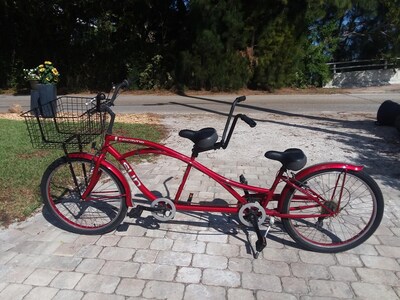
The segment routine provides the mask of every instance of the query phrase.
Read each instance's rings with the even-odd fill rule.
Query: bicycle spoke
[[[285,225],[292,237],[307,247],[324,251],[329,248],[335,249],[344,246],[349,247],[354,244],[361,238],[371,235],[372,230],[370,230],[377,216],[377,200],[376,195],[369,185],[362,178],[367,175],[361,175],[349,173],[345,174],[341,170],[333,171],[327,170],[312,175],[303,182],[312,195],[319,195],[322,199],[319,205],[315,205],[317,201],[309,200],[298,200],[302,197],[296,197],[300,192],[294,191],[292,195],[286,200],[285,205],[286,209],[289,213],[294,214],[299,217],[284,220]]]
[[[74,161],[72,160],[67,163],[62,164],[51,173],[51,180],[48,185],[48,194],[50,206],[62,220],[75,227],[82,229],[95,229],[107,226],[116,219],[122,218],[121,211],[126,211],[125,200],[125,196],[114,177],[110,176],[109,172],[101,169],[100,177],[87,197],[82,199],[81,194],[87,189],[92,175],[91,166],[91,162],[80,160]],[[72,168],[74,171],[74,176],[69,175]]]

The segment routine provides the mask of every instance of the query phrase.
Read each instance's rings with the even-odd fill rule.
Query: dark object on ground
[[[377,125],[395,126],[395,123],[398,123],[399,121],[396,122],[396,117],[397,119],[400,115],[400,104],[397,103],[390,100],[385,100],[381,105],[378,110],[377,115]],[[398,125],[396,127],[399,129]]]
[[[400,133],[400,115],[398,116],[397,117],[395,121],[395,126]]]

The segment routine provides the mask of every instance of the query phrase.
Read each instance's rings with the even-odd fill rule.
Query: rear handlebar
[[[216,143],[214,148],[217,149],[221,148],[226,149],[229,143],[231,137],[235,128],[238,118],[242,119],[245,122],[252,128],[256,126],[256,122],[251,118],[243,114],[237,114],[234,118],[232,123],[231,125],[231,120],[233,116],[233,113],[237,104],[246,100],[246,96],[240,96],[235,99],[231,106],[231,107],[223,133],[222,137],[220,141]]]
[[[240,114],[240,118],[245,122],[252,128],[256,126],[256,122],[251,118],[243,114]]]
[[[246,100],[246,96],[243,95],[243,96],[238,97],[235,99],[237,102],[238,103],[242,102]]]
[[[237,97],[232,104],[231,107],[223,133],[220,144],[221,143],[223,146],[225,139],[226,135],[228,131],[229,125],[231,121],[236,104],[242,102],[246,100],[246,96],[239,96],[241,97]]]

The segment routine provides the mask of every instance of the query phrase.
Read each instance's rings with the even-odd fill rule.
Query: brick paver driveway
[[[254,232],[241,226],[235,216],[201,213],[178,213],[173,221],[165,223],[156,222],[151,215],[145,214],[136,219],[126,218],[117,231],[101,236],[81,236],[66,232],[53,225],[46,212],[40,212],[28,220],[0,231],[0,299],[178,299],[386,299],[400,299],[400,222],[398,168],[398,137],[389,129],[373,129],[372,121],[365,116],[321,115],[317,118],[269,116],[259,114],[255,116],[260,124],[254,132],[241,123],[227,152],[209,152],[200,157],[205,164],[235,180],[242,172],[252,185],[263,184],[274,175],[278,165],[263,158],[264,151],[270,149],[282,150],[283,145],[303,148],[308,155],[310,163],[324,160],[345,159],[365,164],[373,177],[378,180],[384,194],[386,203],[384,220],[377,232],[364,244],[347,252],[334,254],[321,254],[301,250],[281,229],[278,222],[271,231],[267,247],[257,260],[253,258],[249,241],[254,242]],[[167,143],[189,153],[191,145],[177,137],[177,128],[186,127],[196,129],[209,125],[222,128],[224,118],[208,114],[199,115],[165,116],[163,121],[172,131]],[[176,189],[174,172],[182,167],[163,159],[140,164],[139,168],[143,178],[151,178],[157,191],[165,195]],[[216,201],[225,200],[227,195],[214,184],[197,174],[189,184],[202,197]],[[134,197],[140,200],[140,194],[134,191]]]

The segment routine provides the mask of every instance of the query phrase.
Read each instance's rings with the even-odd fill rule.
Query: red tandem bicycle
[[[266,151],[265,158],[280,162],[281,166],[271,186],[267,188],[249,185],[242,174],[238,182],[230,180],[199,163],[196,159],[200,153],[211,150],[226,149],[239,119],[254,127],[257,122],[242,113],[234,115],[235,105],[246,100],[245,96],[238,97],[233,101],[220,141],[215,129],[210,127],[197,130],[181,130],[178,135],[193,142],[191,156],[184,155],[164,145],[133,137],[119,136],[112,133],[115,115],[111,108],[120,92],[129,85],[127,80],[113,87],[111,98],[102,93],[92,98],[63,96],[43,106],[31,110],[23,114],[33,146],[38,148],[63,149],[66,155],[52,162],[44,173],[41,183],[41,192],[44,204],[65,229],[80,234],[103,234],[116,229],[126,216],[134,216],[136,211],[149,210],[158,221],[167,221],[174,218],[176,211],[194,211],[235,214],[245,226],[253,227],[257,235],[255,258],[267,246],[266,237],[270,227],[278,217],[290,236],[302,247],[309,250],[328,253],[344,251],[356,247],[368,239],[378,227],[382,219],[384,207],[383,195],[376,182],[363,170],[363,166],[340,162],[326,162],[304,168],[308,159],[301,149],[290,148],[282,152]],[[150,190],[135,171],[135,166],[126,159],[147,154],[160,155],[183,162],[186,166],[178,189],[173,197],[160,197]],[[196,169],[215,181],[235,198],[236,203],[224,205],[196,204],[180,198],[192,169]],[[134,203],[128,177],[150,202],[146,205]],[[94,153],[83,152],[83,148],[99,136],[103,136],[101,147]],[[120,143],[137,145],[125,153],[120,153],[115,146]],[[268,222],[269,227],[263,233],[260,229],[260,225]],[[278,194],[277,186],[283,186]],[[119,169],[114,162],[121,164]]]

